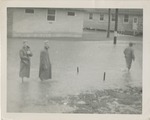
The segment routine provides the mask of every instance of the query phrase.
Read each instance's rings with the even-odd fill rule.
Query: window
[[[91,12],[89,15],[89,19],[93,19],[93,14]]]
[[[48,15],[47,18],[48,21],[55,21],[55,16],[52,16]]]
[[[55,10],[53,9],[48,9],[47,20],[50,21],[55,21]]]
[[[129,21],[129,15],[124,15],[124,23],[128,23]]]
[[[68,12],[68,16],[75,16],[75,12]]]
[[[112,19],[110,20],[115,21],[115,14],[112,14]]]
[[[103,21],[104,19],[104,15],[102,14],[100,14],[100,21]]]
[[[25,9],[25,13],[34,13],[34,9],[28,8],[29,9]]]

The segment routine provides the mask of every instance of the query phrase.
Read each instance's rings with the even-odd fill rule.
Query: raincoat
[[[134,49],[133,51],[132,47],[127,47],[124,51],[124,53],[126,61],[127,68],[130,69],[132,64],[132,60],[135,60]]]
[[[29,47],[27,46],[28,47],[24,47],[19,51],[20,61],[21,59],[20,64],[20,70],[19,75],[21,78],[25,77],[29,78],[30,76],[30,57],[32,57],[32,52],[31,52]]]
[[[45,48],[42,52],[41,50],[40,57],[40,64],[39,73],[39,77],[42,81],[43,80],[51,79],[51,65],[49,56],[48,49]]]

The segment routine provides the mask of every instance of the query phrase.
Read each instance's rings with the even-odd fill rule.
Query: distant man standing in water
[[[30,76],[30,57],[32,57],[32,53],[28,44],[27,45],[27,41],[23,41],[23,46],[21,50],[19,51],[20,61],[21,59],[20,64],[20,71],[19,75],[22,79],[22,83],[24,78],[25,77],[29,78]]]
[[[49,55],[48,49],[49,49],[48,41],[45,41],[44,44],[44,50],[41,51],[40,56],[40,63],[39,74],[39,78],[42,80],[46,80],[51,79],[51,65]]]
[[[124,51],[125,58],[126,60],[126,64],[129,72],[130,68],[131,70],[132,61],[136,60],[135,59],[134,51],[132,47],[133,47],[133,43],[129,43],[129,45]]]

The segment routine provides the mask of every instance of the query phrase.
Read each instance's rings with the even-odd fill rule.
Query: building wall
[[[104,16],[104,20],[102,21],[100,21],[100,14],[96,13],[93,14],[93,19],[89,19],[89,13],[85,13],[84,16],[84,22],[83,27],[85,28],[89,28],[94,29],[92,28],[98,29],[102,29],[103,30],[104,29],[105,31],[108,25],[108,21],[107,23],[108,19],[108,17],[105,13]]]
[[[69,10],[56,9],[55,20],[56,21],[48,21],[47,18],[47,13],[48,9],[34,9],[34,13],[33,14],[25,13],[25,9],[14,9],[13,14],[13,36],[16,37],[44,37],[63,36],[71,36],[78,37],[82,35],[83,29],[83,12],[77,11],[75,11],[75,16],[68,16],[67,13]]]
[[[34,10],[34,14],[25,13],[25,9],[23,8],[14,8],[10,9],[9,7],[8,12],[8,23],[8,27],[7,32],[8,30],[8,36],[19,37],[51,37],[56,36],[61,37],[65,36],[76,37],[80,37],[82,36],[83,28],[90,28],[104,30],[106,31],[108,27],[108,14],[105,12],[103,21],[100,21],[100,13],[93,13],[93,18],[91,21],[89,18],[89,14],[88,12],[84,12],[81,10],[75,10],[71,9],[75,12],[75,16],[68,16],[67,13],[69,10],[65,9],[56,9],[55,21],[48,21],[47,19],[47,15],[48,9],[44,8],[39,8],[41,9],[35,8]],[[137,32],[142,32],[143,30],[143,18],[142,16],[138,16],[130,15],[129,17],[129,21],[130,22],[126,23],[123,22],[124,16],[119,14],[118,21],[118,31],[125,32],[133,32],[133,17],[138,17],[138,25]],[[115,21],[109,20],[111,21],[110,30],[114,31]]]
[[[124,15],[119,15],[118,19],[119,17],[118,24],[118,30],[120,31],[133,32],[133,21],[134,17],[137,17],[138,19],[137,28],[137,32],[142,32],[143,29],[142,28],[143,23],[142,18],[142,16],[133,15],[129,15],[129,22],[128,23],[124,23]]]
[[[139,22],[138,20],[138,31],[141,33],[143,33],[143,18],[144,17],[140,16],[138,18]]]
[[[12,37],[13,25],[12,27],[13,23],[13,13],[12,9],[8,9],[10,10],[7,10],[7,35],[8,37]]]
[[[93,19],[89,19],[89,13],[85,13],[84,18],[84,22],[83,27],[85,28],[98,29],[107,31],[108,27],[108,14],[105,13],[104,16],[104,20],[102,21],[100,21],[100,14],[98,13],[93,13]],[[136,17],[138,18],[138,27],[137,32],[142,32],[143,28],[142,26],[143,26],[142,16],[130,15],[129,16],[129,21],[128,23],[124,23],[124,15],[120,15],[119,13],[118,20],[118,31],[123,32],[133,32],[133,18]],[[113,31],[114,31],[115,23],[115,21],[112,21],[112,16],[111,14],[110,21],[110,30]]]

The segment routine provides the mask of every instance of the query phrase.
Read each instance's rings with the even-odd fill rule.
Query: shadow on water
[[[31,93],[29,91],[29,83],[28,82],[24,82],[19,84],[18,93],[19,91],[18,95],[19,99],[18,98],[19,102],[18,100],[19,110],[20,110],[26,106],[27,105],[29,104],[27,104],[29,95],[27,94]]]

